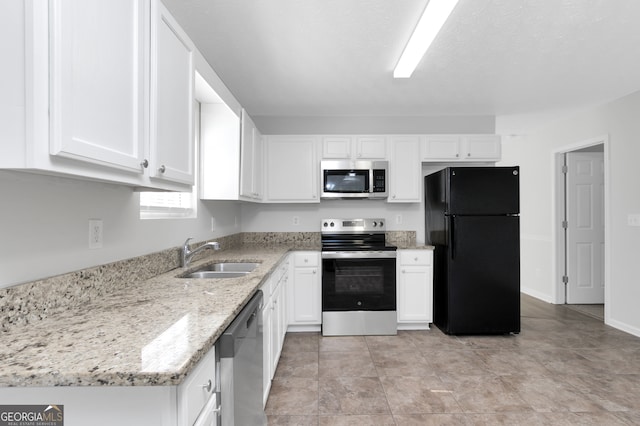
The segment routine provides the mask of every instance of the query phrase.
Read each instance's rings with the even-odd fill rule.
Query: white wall
[[[636,307],[640,296],[640,286],[638,282],[640,275],[640,228],[627,226],[627,214],[640,213],[640,168],[638,164],[640,157],[640,91],[603,105],[575,112],[542,116],[504,116],[496,118],[496,133],[515,135],[503,138],[503,163],[521,165],[522,290],[547,301],[554,301],[556,297],[553,291],[554,272],[552,268],[554,261],[554,202],[553,198],[554,154],[564,149],[604,135],[608,135],[608,162],[609,168],[608,221],[605,225],[607,229],[609,254],[606,276],[605,321],[609,324],[640,336],[640,310]]]
[[[416,134],[463,133],[493,134],[495,129],[495,116],[394,116],[390,117],[368,116],[331,116],[309,117],[301,116],[287,117],[265,116],[251,116],[262,134],[266,135],[277,134]]]
[[[391,203],[381,200],[324,200],[316,204],[255,204],[245,203],[242,207],[242,216],[243,232],[319,232],[322,218],[382,218],[387,220],[387,230],[417,230],[420,226],[422,230],[418,236],[424,241],[424,216],[421,203],[411,203],[405,204]],[[294,226],[294,217],[299,218],[299,224]],[[399,215],[401,223],[396,223]]]
[[[154,252],[181,245],[187,237],[194,237],[196,241],[214,238],[239,232],[240,207],[238,202],[199,202],[197,219],[167,219],[139,220],[139,194],[126,187],[122,186],[16,172],[0,171],[0,197],[2,204],[0,211],[0,287],[8,286]],[[103,248],[90,250],[88,246],[88,222],[90,218],[103,219]],[[211,216],[216,218],[216,232],[211,231]]]

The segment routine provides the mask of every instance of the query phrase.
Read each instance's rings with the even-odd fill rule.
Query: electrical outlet
[[[640,227],[640,214],[628,214],[628,226],[636,227]]]
[[[89,249],[98,249],[102,248],[103,244],[103,221],[100,219],[89,219]]]
[[[211,230],[212,232],[216,230],[216,222],[214,217],[211,217]]]
[[[293,225],[295,226],[299,225],[300,220],[298,216],[293,216]]]

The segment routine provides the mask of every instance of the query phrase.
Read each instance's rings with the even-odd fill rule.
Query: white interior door
[[[599,304],[604,303],[604,154],[600,152],[568,152],[567,157],[567,177],[566,181],[567,221],[567,304]]]

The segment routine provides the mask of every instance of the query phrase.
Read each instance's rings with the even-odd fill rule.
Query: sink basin
[[[216,278],[233,278],[242,277],[248,274],[250,272],[236,271],[235,272],[229,271],[217,271],[205,270],[203,271],[197,271],[186,274],[181,278],[207,278],[211,279]]]
[[[215,263],[207,265],[197,269],[196,272],[203,271],[209,271],[232,272],[250,272],[254,270],[259,264],[250,262],[223,262],[219,263]]]
[[[245,276],[256,268],[260,263],[246,262],[219,262],[221,263],[216,263],[205,265],[191,272],[181,276],[181,278],[207,278],[211,279],[216,278],[235,278]]]

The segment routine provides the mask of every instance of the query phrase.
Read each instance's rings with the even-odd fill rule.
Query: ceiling
[[[389,116],[504,115],[572,108],[609,101],[640,89],[640,0],[460,0],[445,26],[410,79],[392,79],[393,68],[428,0],[163,0],[226,85],[252,116]]]

